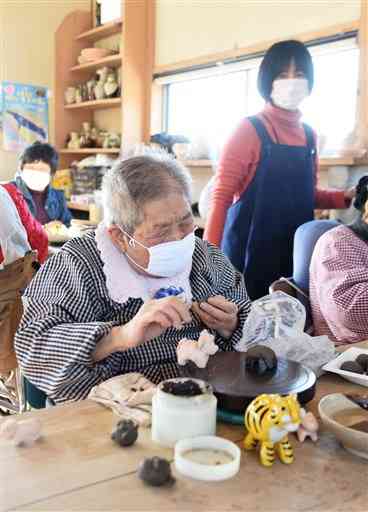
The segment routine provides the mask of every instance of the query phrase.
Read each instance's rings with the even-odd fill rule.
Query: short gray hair
[[[160,199],[164,200],[170,193],[182,193],[191,205],[191,178],[189,173],[183,165],[166,153],[152,150],[142,155],[129,158],[117,162],[104,176],[102,187],[102,192],[104,212],[104,220],[107,225],[120,224],[128,233],[133,233],[135,228],[144,221],[143,208],[146,203]]]

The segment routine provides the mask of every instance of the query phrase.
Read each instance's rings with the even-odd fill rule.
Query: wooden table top
[[[271,469],[261,466],[255,452],[242,452],[241,468],[237,476],[230,480],[214,484],[191,480],[176,474],[177,482],[172,488],[149,488],[137,478],[137,468],[143,458],[158,455],[173,461],[173,450],[161,447],[151,441],[149,429],[140,429],[138,441],[130,448],[120,448],[111,441],[110,432],[116,419],[110,411],[90,400],[28,413],[27,417],[35,416],[42,422],[44,439],[28,448],[14,447],[0,439],[0,510],[74,511],[121,510],[170,511],[174,510],[217,511],[223,510],[296,511],[311,510],[321,512],[347,510],[351,512],[361,512],[368,509],[368,463],[350,454],[339,445],[333,435],[323,430],[316,445],[309,440],[303,444],[298,444],[294,435],[290,435],[295,449],[295,461],[292,466],[286,466],[277,461]],[[316,397],[307,407],[316,414],[319,398],[329,393],[356,391],[365,389],[332,375],[325,375],[318,380]],[[219,423],[217,434],[241,445],[244,434],[244,428]]]

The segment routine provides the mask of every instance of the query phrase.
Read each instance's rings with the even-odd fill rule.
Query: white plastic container
[[[176,442],[182,439],[200,436],[216,435],[216,422],[217,400],[213,394],[212,389],[209,385],[200,380],[190,379],[198,383],[204,392],[200,395],[192,397],[186,397],[178,396],[167,393],[162,390],[163,382],[158,386],[155,394],[152,400],[152,440],[164,446],[174,447]],[[169,380],[176,382],[184,381],[189,379],[178,378]]]

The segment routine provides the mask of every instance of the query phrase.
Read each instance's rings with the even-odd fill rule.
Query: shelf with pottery
[[[117,108],[121,107],[121,100],[122,102],[121,96],[117,98],[110,98],[98,100],[87,101],[78,103],[66,104],[64,108],[70,110],[81,109],[93,109],[93,110],[109,108]]]
[[[113,21],[86,31],[80,34],[75,37],[75,41],[82,42],[87,42],[92,43],[104,38],[108,37],[112,35],[120,33],[122,30],[122,19],[118,19]]]
[[[90,148],[81,143],[79,147],[67,147],[73,133],[80,133],[82,127],[86,122],[99,131],[106,132],[112,139],[116,136],[128,146],[149,141],[150,129],[151,82],[146,76],[152,76],[153,68],[154,28],[154,2],[150,0],[141,0],[137,2],[127,2],[122,0],[121,18],[101,26],[93,27],[94,20],[91,11],[76,10],[67,15],[59,26],[55,34],[55,113],[54,120],[55,144],[60,154],[60,169],[66,169],[80,155],[93,155],[99,153],[118,155],[121,146],[114,141],[98,145],[108,147]],[[113,39],[103,41],[112,35]],[[123,87],[121,80],[124,76]]]

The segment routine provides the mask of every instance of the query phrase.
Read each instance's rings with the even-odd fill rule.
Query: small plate
[[[329,372],[338,374],[345,379],[349,381],[363,386],[368,387],[368,375],[360,374],[355,373],[343,370],[340,368],[343,363],[347,361],[355,361],[360,354],[364,354],[368,355],[368,350],[356,347],[351,347],[341,354],[336,358],[325,365],[324,365],[322,369]]]
[[[187,477],[204,481],[219,481],[226,480],[233,477],[238,473],[240,466],[241,452],[238,446],[234,443],[226,439],[215,436],[199,436],[190,438],[182,439],[175,444],[175,455],[174,453],[175,466],[178,472]],[[233,459],[226,463],[211,465],[203,460],[202,462],[195,462],[185,457],[185,452],[192,451],[206,451],[213,452],[216,459],[216,452],[220,451],[224,452]]]

